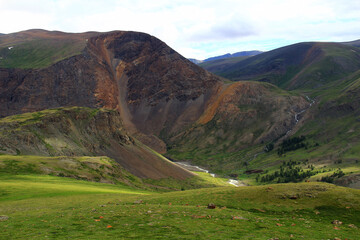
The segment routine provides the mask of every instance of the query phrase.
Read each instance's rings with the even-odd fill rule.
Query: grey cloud
[[[256,29],[250,24],[245,21],[228,21],[223,23],[217,24],[207,29],[192,34],[187,38],[191,41],[196,41],[194,42],[203,41],[217,41],[242,38],[244,37],[256,35]]]

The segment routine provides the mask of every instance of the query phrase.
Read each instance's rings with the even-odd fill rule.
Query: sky
[[[9,33],[36,28],[69,32],[128,30],[144,32],[152,35],[158,38],[187,58],[203,59],[214,56],[242,51],[255,50],[267,51],[290,44],[307,41],[348,41],[360,39],[360,0],[215,0],[82,0],[0,0],[0,33]]]

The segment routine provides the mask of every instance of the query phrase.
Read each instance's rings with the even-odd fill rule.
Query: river
[[[216,177],[217,176],[213,173],[211,173],[207,170],[201,167],[194,165],[193,165],[188,162],[173,162],[176,164],[187,170],[197,172],[202,172],[209,173],[212,177]],[[244,186],[248,186],[243,182],[238,180],[232,179],[228,179],[228,183],[231,185],[238,187]]]

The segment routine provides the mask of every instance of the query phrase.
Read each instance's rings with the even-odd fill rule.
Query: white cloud
[[[262,43],[277,46],[269,42],[281,39],[281,42],[290,42],[316,40],[346,41],[360,38],[360,1],[322,0],[226,0],[219,1],[211,0],[159,0],[155,1],[139,0],[32,0],[0,0],[0,19],[1,25],[0,32],[7,33],[34,28],[40,28],[72,32],[123,30],[130,30],[146,32],[159,38],[187,57],[205,58],[220,52],[220,54],[233,51],[238,46],[235,51],[257,49]]]

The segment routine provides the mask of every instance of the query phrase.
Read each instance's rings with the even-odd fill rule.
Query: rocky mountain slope
[[[65,33],[40,31],[36,30],[18,34],[36,35],[47,41],[57,37],[81,40],[84,47],[81,53],[57,62],[48,67],[42,68],[23,69],[5,68],[0,69],[1,85],[1,93],[0,97],[1,107],[0,112],[2,116],[63,106],[103,107],[118,110],[124,123],[125,128],[146,144],[161,152],[166,152],[166,147],[164,140],[169,141],[174,136],[182,134],[198,122],[202,115],[209,111],[214,111],[214,105],[210,105],[219,95],[230,94],[227,98],[231,98],[232,92],[227,91],[223,92],[226,87],[222,79],[206,71],[187,60],[156,38],[146,34],[133,32],[88,33],[71,35]],[[9,36],[5,36],[3,41],[5,47],[10,44]],[[303,102],[293,107],[294,109],[304,107]],[[254,90],[254,95],[262,95],[261,91]],[[287,121],[292,121],[290,114]],[[254,89],[258,86],[254,82]],[[212,110],[207,110],[211,106]]]
[[[310,103],[303,97],[290,94],[270,84],[265,83],[247,82],[240,82],[231,84],[225,85],[211,101],[205,112],[193,127],[181,134],[171,137],[167,142],[171,149],[166,155],[176,159],[187,158],[194,160],[200,165],[220,169],[225,169],[229,170],[235,166],[239,168],[247,159],[232,157],[226,161],[221,158],[214,156],[221,155],[230,155],[255,146],[264,146],[268,143],[279,139],[287,134],[287,132],[293,129],[297,123],[295,117],[296,113],[308,108]],[[233,163],[232,167],[224,167],[229,161]]]
[[[139,137],[160,151],[164,151],[161,142],[152,135],[158,135],[162,129],[172,132],[182,128],[195,121],[203,112],[207,102],[210,97],[222,83],[221,79],[192,64],[159,40],[147,34],[132,32],[113,32],[104,34],[89,33],[84,36],[96,35],[83,40],[84,47],[81,53],[57,62],[48,67],[27,69],[0,68],[1,85],[0,90],[1,116],[9,115],[63,106],[105,107],[120,110],[125,126],[133,133],[141,132],[141,136],[148,135],[151,137]],[[60,39],[68,37],[68,34],[51,32],[46,34],[39,35],[47,41],[60,34]],[[11,45],[6,35],[0,41],[4,43],[5,48]],[[11,58],[18,59],[18,56],[6,56],[2,59]],[[41,48],[37,51],[46,51],[47,45]],[[30,35],[36,35],[38,31],[30,31]],[[80,38],[76,34],[69,39]]]
[[[139,177],[155,179],[166,178],[184,179],[193,176],[191,173],[160,157],[144,145],[138,142],[126,132],[119,116],[119,113],[115,111],[73,107],[71,108],[62,108],[46,110],[38,112],[11,116],[0,119],[0,153],[14,155],[64,156],[108,156],[115,160],[124,168],[131,173]]]
[[[248,79],[253,81],[231,82],[208,72],[184,58],[158,39],[145,33],[116,31],[107,33],[94,33],[71,34],[38,30],[0,36],[1,53],[6,52],[1,61],[18,65],[0,65],[0,114],[4,121],[11,115],[54,108],[75,106],[99,109],[111,109],[111,121],[94,121],[91,128],[83,132],[84,119],[70,115],[71,129],[63,128],[68,117],[56,118],[50,110],[35,114],[48,115],[54,122],[36,123],[33,132],[24,129],[25,135],[15,131],[29,125],[21,123],[12,127],[3,125],[9,132],[0,136],[4,153],[13,154],[67,155],[101,154],[114,158],[127,170],[140,177],[160,178],[165,177],[186,178],[187,173],[169,169],[166,162],[154,160],[154,155],[145,145],[176,160],[187,159],[220,172],[241,172],[253,168],[270,168],[281,163],[282,159],[273,152],[264,154],[264,147],[271,144],[278,150],[283,139],[304,134],[312,145],[304,157],[316,162],[325,146],[334,146],[329,144],[331,137],[336,135],[335,125],[343,120],[343,112],[353,124],[357,116],[357,77],[356,72],[359,67],[359,50],[355,47],[332,43],[301,43],[258,55],[234,64],[237,68],[224,74],[236,74],[236,80]],[[121,144],[122,139],[110,134],[114,129],[111,124],[117,125],[128,133],[129,139],[139,139],[127,145]],[[78,147],[66,137],[71,133],[81,131],[84,144]],[[274,83],[283,88],[305,90],[313,100],[298,93],[283,90],[270,83]],[[354,137],[352,152],[357,153],[356,134],[357,125],[352,129],[342,129],[352,133]],[[328,156],[337,161],[342,157],[331,147]],[[38,54],[29,54],[26,50],[22,56],[14,50],[26,47]],[[104,136],[97,129],[98,125],[107,130]],[[340,99],[331,98],[331,93],[342,94]],[[327,129],[334,129],[333,133],[326,135]],[[47,136],[43,143],[38,136]],[[72,44],[62,44],[64,38]],[[47,62],[39,61],[46,55]],[[319,120],[323,121],[321,125],[317,125]],[[63,129],[59,133],[55,128]],[[330,120],[323,117],[332,116]]]

